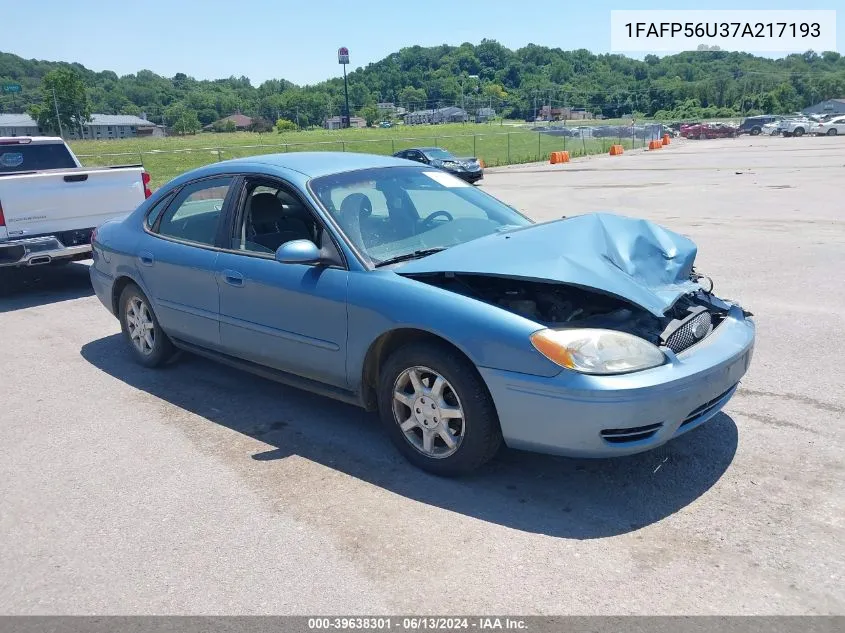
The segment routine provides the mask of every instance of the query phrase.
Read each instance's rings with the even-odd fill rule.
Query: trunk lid
[[[4,175],[0,179],[0,201],[4,212],[8,239],[18,239],[33,236],[94,227],[111,218],[130,213],[146,199],[142,179],[143,167],[134,167],[91,169],[79,168]]]

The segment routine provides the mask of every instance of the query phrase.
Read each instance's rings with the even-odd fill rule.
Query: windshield
[[[387,167],[354,171],[317,178],[311,181],[310,186],[315,195],[342,228],[350,240],[369,263],[373,265],[417,252],[452,247],[496,232],[534,224],[531,220],[497,199],[445,172],[424,167]]]
[[[428,149],[422,151],[429,159],[454,160],[455,159],[454,155],[447,151],[439,148],[432,149]]]

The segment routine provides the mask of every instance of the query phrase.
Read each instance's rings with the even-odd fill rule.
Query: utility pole
[[[60,137],[64,138],[63,133],[60,115],[56,96],[55,89],[52,89],[55,110],[60,133]]]

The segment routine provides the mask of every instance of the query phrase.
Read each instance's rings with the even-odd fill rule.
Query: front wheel
[[[440,476],[460,476],[475,470],[491,459],[502,445],[502,437],[496,410],[485,384],[473,365],[455,350],[445,345],[412,343],[393,352],[380,370],[378,398],[381,420],[391,440],[400,452],[417,467]]]
[[[137,285],[130,283],[122,292],[119,301],[119,318],[124,336],[129,344],[137,361],[147,367],[156,367],[164,364],[174,355],[175,349],[171,341],[163,331],[152,309],[148,299]]]
[[[828,136],[836,136],[837,134],[837,129],[835,128],[831,128],[827,133]]]
[[[804,129],[799,127],[794,130],[793,135],[796,137],[801,137],[805,133]]]

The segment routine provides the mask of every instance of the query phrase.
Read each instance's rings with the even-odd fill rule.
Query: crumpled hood
[[[688,238],[648,221],[603,212],[577,216],[486,236],[401,265],[394,269],[398,274],[418,274],[444,272],[498,276],[548,282],[558,282],[596,290],[624,299],[647,310],[656,316],[661,316],[683,295],[700,288],[690,277],[698,248]]]

